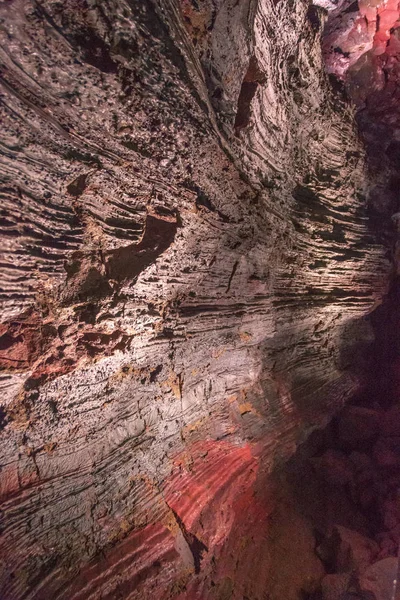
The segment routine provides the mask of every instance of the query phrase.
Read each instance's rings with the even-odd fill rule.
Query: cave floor
[[[270,517],[269,542],[272,559],[268,599],[273,600],[370,600],[388,600],[395,597],[393,581],[397,572],[397,557],[400,533],[400,406],[395,404],[389,407],[369,398],[357,398],[340,412],[325,429],[314,432],[287,465],[276,471],[274,478],[276,507]]]

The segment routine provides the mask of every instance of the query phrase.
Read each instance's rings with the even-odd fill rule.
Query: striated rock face
[[[393,0],[361,0],[357,2],[343,2],[330,12],[325,29],[323,45],[325,62],[329,73],[343,84],[344,90],[357,108],[356,117],[359,132],[367,153],[367,160],[370,183],[367,195],[371,224],[380,238],[386,238],[386,243],[390,240],[391,249],[389,254],[392,264],[390,291],[383,304],[375,312],[373,320],[377,338],[374,364],[368,382],[371,397],[376,397],[385,406],[399,402],[399,347],[398,331],[400,320],[399,306],[400,290],[399,232],[400,184],[400,117],[399,100],[400,54],[400,3]],[[388,237],[388,224],[391,220],[392,234]]]
[[[398,82],[400,73],[400,3],[396,0],[362,0],[355,2],[346,1],[330,13],[326,28],[323,47],[328,72],[342,80],[350,97],[358,109],[357,119],[361,135],[368,153],[371,178],[374,182],[369,194],[369,201],[379,220],[383,215],[397,213],[398,207],[400,140],[400,116]]]
[[[2,517],[0,595],[8,599],[180,598],[191,599],[265,598],[276,564],[265,541],[273,499],[265,482],[272,467],[289,456],[310,430],[326,421],[357,387],[362,353],[373,337],[365,317],[384,290],[389,264],[367,218],[365,196],[371,187],[351,108],[330,92],[319,41],[327,9],[303,1],[131,0],[10,0],[0,4],[2,80],[1,337],[1,505]]]

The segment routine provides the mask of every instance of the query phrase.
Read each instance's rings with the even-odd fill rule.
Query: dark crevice
[[[234,126],[237,133],[249,125],[251,117],[251,104],[257,90],[258,86],[263,84],[267,81],[265,75],[260,68],[257,60],[255,56],[252,56],[250,60],[248,69],[244,78],[239,95],[237,111]]]
[[[233,266],[229,279],[228,284],[226,290],[226,292],[227,294],[230,290],[232,281],[237,269],[239,263],[240,262],[236,261]]]
[[[188,531],[184,523],[177,513],[170,507],[169,507],[174,516],[177,523],[181,531],[183,536],[189,547],[193,557],[195,572],[196,574],[200,573],[202,557],[205,552],[209,552],[207,546],[193,534]]]

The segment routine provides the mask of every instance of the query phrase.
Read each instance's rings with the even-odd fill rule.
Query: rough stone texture
[[[393,585],[393,581],[396,577],[398,566],[398,560],[394,557],[390,557],[377,562],[369,567],[364,573],[360,579],[360,587],[363,592],[370,592],[376,600],[384,600],[392,597],[394,592]]]
[[[322,600],[341,600],[348,589],[351,575],[347,574],[327,574],[323,579],[321,585],[321,590]]]
[[[336,526],[333,530],[332,534],[328,541],[331,551],[334,556],[334,569],[339,573],[353,572],[354,571],[361,572],[372,563],[378,555],[379,548],[376,543],[357,532],[353,531],[341,526]]]
[[[378,222],[392,214],[394,225],[398,227],[399,150],[400,112],[399,108],[398,85],[400,62],[400,3],[396,0],[361,0],[357,2],[346,1],[339,7],[331,12],[327,24],[324,39],[324,54],[328,72],[342,80],[349,96],[358,108],[357,119],[361,135],[364,140],[368,154],[370,175],[373,182],[368,195],[372,213],[376,216]],[[394,262],[398,265],[398,247],[394,252]]]
[[[325,11],[300,0],[227,1],[12,0],[0,3],[2,145],[1,286],[1,503],[2,518],[0,595],[8,600],[123,598],[262,599],[268,587],[266,533],[272,504],[264,481],[271,468],[289,456],[311,429],[325,421],[358,385],[358,356],[371,339],[371,328],[363,318],[382,294],[388,263],[368,224],[364,201],[368,185],[363,149],[354,131],[353,110],[330,93],[320,48],[320,34]]]

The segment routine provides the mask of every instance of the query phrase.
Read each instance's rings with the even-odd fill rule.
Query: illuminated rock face
[[[398,83],[400,74],[400,3],[396,0],[361,0],[357,2],[348,2],[345,7],[331,12],[327,25],[324,43],[324,53],[328,71],[343,80],[349,95],[358,108],[358,125],[368,153],[370,170],[374,185],[369,192],[370,200],[374,210],[380,216],[398,211],[399,168],[400,146],[400,116]]]
[[[223,2],[184,0],[90,2],[13,0],[1,4],[2,88],[2,196],[1,455],[2,518],[0,595],[6,599],[151,598],[209,599],[266,597],[276,564],[266,540],[274,500],[266,483],[271,468],[289,456],[311,429],[325,422],[358,385],[359,356],[372,339],[369,324],[363,319],[383,292],[389,264],[369,228],[364,197],[370,187],[365,169],[363,147],[355,134],[352,111],[331,94],[323,66],[320,37],[325,11],[304,1]],[[318,569],[306,531],[302,577]]]

